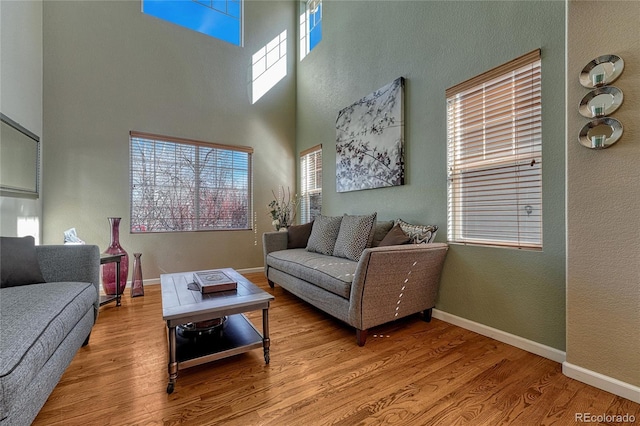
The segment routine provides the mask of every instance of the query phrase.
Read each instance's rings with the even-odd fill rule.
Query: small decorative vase
[[[127,252],[121,247],[119,240],[119,226],[121,218],[110,217],[108,218],[110,226],[111,238],[109,247],[105,251],[104,253],[111,254],[123,254],[120,264],[120,285],[118,295],[123,293],[127,283],[129,259]],[[104,292],[108,295],[116,295],[116,263],[108,263],[103,265],[102,276],[102,284]]]
[[[143,279],[142,274],[141,257],[142,253],[134,253],[133,271],[132,276],[131,293],[131,297],[144,296]]]

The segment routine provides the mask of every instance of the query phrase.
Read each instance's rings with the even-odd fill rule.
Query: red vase
[[[121,218],[110,217],[108,218],[110,226],[111,238],[110,244],[104,253],[111,254],[123,254],[120,264],[120,285],[118,293],[121,294],[123,293],[127,283],[129,258],[127,253],[120,244],[119,239],[119,226]],[[110,295],[116,295],[116,263],[108,263],[103,265],[102,274],[102,284],[105,294]]]

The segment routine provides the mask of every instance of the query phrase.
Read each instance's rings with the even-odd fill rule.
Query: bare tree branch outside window
[[[250,149],[236,150],[232,147],[223,147],[169,138],[165,139],[132,133],[130,141],[131,179],[131,233],[186,231],[240,229],[251,229],[251,154]]]

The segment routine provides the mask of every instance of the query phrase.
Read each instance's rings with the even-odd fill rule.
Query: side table
[[[100,263],[101,265],[109,263],[116,263],[116,283],[115,287],[116,295],[101,295],[99,305],[102,306],[115,300],[116,302],[116,306],[121,306],[120,281],[120,266],[121,260],[124,254],[112,254],[102,253],[100,256]]]

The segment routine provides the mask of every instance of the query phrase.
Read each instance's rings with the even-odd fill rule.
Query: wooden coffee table
[[[256,286],[231,268],[220,269],[237,283],[237,290],[206,294],[202,294],[193,283],[193,272],[162,274],[161,281],[163,316],[168,328],[169,364],[168,362],[169,380],[166,393],[173,393],[179,370],[263,347],[265,363],[269,364],[269,350],[270,346],[268,312],[270,303],[274,297]],[[189,323],[199,323],[218,318],[226,318],[220,332],[195,338],[179,334],[176,327]],[[263,329],[261,333],[242,313],[262,309]]]

